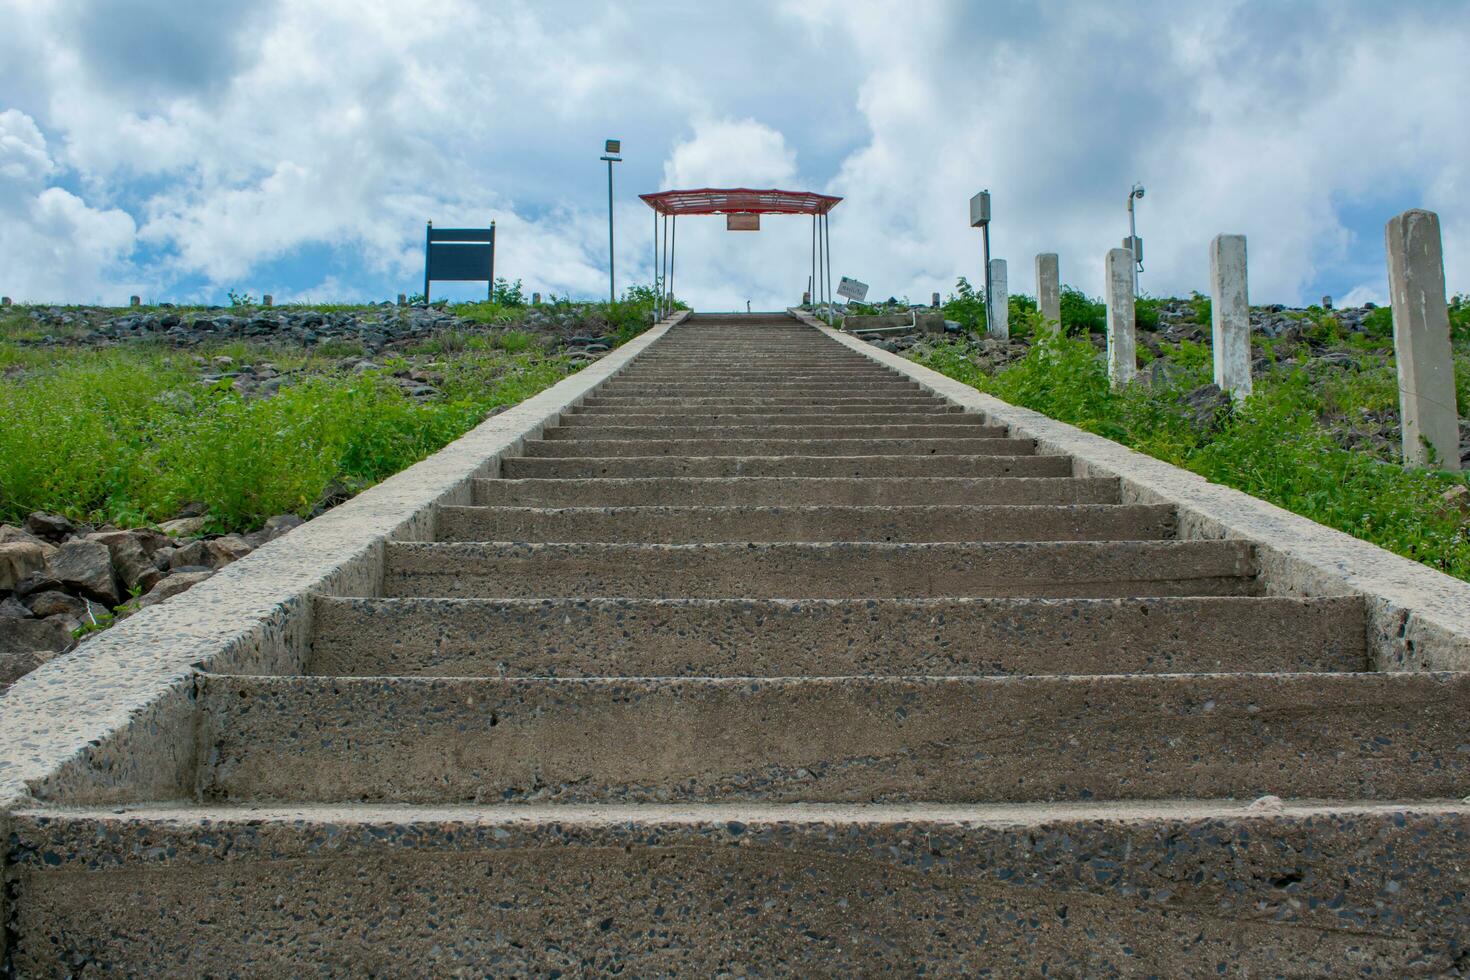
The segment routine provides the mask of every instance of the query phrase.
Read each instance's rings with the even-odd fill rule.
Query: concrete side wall
[[[1470,670],[1470,584],[1275,506],[1038,413],[1009,404],[898,356],[829,329],[797,311],[798,317],[848,347],[918,382],[923,387],[995,422],[1009,425],[1013,435],[1036,439],[1038,453],[1068,454],[1074,458],[1074,476],[1118,478],[1125,502],[1173,504],[1178,510],[1178,536],[1183,539],[1240,539],[1255,542],[1262,580],[1271,594],[1309,596],[1361,594],[1369,600],[1368,644],[1371,662],[1380,670]]]
[[[549,389],[488,420],[442,450],[234,564],[184,594],[147,609],[18,681],[0,700],[0,815],[28,802],[63,799],[80,804],[98,804],[121,798],[182,799],[194,780],[194,675],[197,667],[218,672],[299,673],[310,632],[311,594],[372,596],[379,591],[385,542],[429,539],[436,503],[469,504],[474,478],[495,473],[501,458],[519,453],[521,447],[688,314],[684,312]]]

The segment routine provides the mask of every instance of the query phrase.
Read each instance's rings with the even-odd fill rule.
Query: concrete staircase
[[[1073,466],[784,316],[689,319],[476,487],[473,505],[440,507],[435,541],[390,543],[378,595],[317,599],[307,676],[199,676],[194,798],[39,808],[17,817],[13,857],[28,890],[11,927],[20,975],[109,970],[176,973],[855,975],[859,974],[1132,975],[1449,974],[1460,968],[1466,920],[1453,869],[1463,866],[1466,775],[1468,687],[1463,675],[1369,671],[1363,598],[1267,595],[1249,542],[1178,539],[1172,507],[1122,502],[1116,480],[1073,477]]]

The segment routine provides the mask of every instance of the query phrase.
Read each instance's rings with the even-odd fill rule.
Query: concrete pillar
[[[1043,325],[1055,333],[1061,330],[1059,258],[1056,253],[1041,253],[1035,257],[1038,306]]]
[[[993,300],[990,304],[991,320],[988,331],[989,336],[1003,340],[1009,340],[1007,262],[1003,259],[992,259],[990,263],[991,285]]]
[[[397,297],[397,306],[405,306],[407,303],[407,295],[404,293],[399,293]]]
[[[1322,308],[1325,310],[1333,310],[1333,299],[1331,295],[1323,295],[1321,302]]]
[[[533,292],[532,297],[532,305],[541,305],[541,294],[538,292]]]
[[[1212,319],[1212,344],[1215,385],[1236,398],[1242,398],[1250,394],[1252,387],[1246,239],[1244,235],[1222,234],[1212,239],[1210,251]]]
[[[263,307],[273,307],[273,296],[270,294],[264,294],[262,298]]]
[[[931,306],[933,308],[938,308],[941,304],[941,297],[939,292],[932,293]]]
[[[1410,466],[1434,465],[1447,470],[1460,470],[1458,419],[1439,219],[1433,212],[1413,208],[1391,219],[1385,227],[1394,337],[1399,382],[1404,462]]]
[[[141,298],[135,294],[130,297],[130,307],[139,307],[141,304]]]
[[[0,297],[0,307],[10,307],[12,304],[12,298],[8,296]]]
[[[1107,322],[1107,356],[1109,377],[1115,387],[1131,383],[1136,375],[1135,304],[1133,282],[1133,254],[1128,248],[1114,248],[1107,253],[1105,265]]]

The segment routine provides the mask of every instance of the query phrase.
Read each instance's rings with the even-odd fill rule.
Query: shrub
[[[1073,335],[1085,335],[1091,333],[1104,333],[1106,328],[1106,308],[1104,303],[1089,297],[1080,290],[1070,286],[1063,286],[1060,295],[1060,311],[1062,327],[1065,333]]]

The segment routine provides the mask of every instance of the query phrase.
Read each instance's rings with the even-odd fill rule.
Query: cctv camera
[[[1134,196],[1139,199],[1142,199],[1145,195],[1145,188],[1141,185],[1136,185],[1134,191]]]

